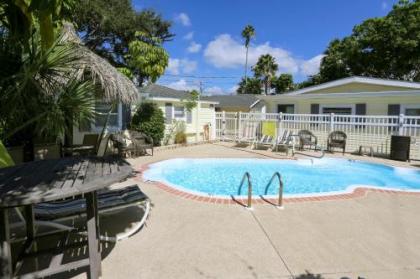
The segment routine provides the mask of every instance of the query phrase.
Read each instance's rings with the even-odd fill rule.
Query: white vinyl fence
[[[216,115],[216,139],[224,141],[234,141],[247,137],[250,130],[255,131],[255,137],[261,136],[262,122],[271,121],[276,123],[277,134],[281,134],[284,129],[291,130],[295,135],[301,130],[310,130],[318,139],[318,145],[326,149],[327,139],[330,132],[339,130],[347,133],[347,144],[346,151],[351,153],[357,152],[360,146],[365,146],[372,147],[376,155],[388,156],[390,152],[390,141],[392,135],[402,135],[411,137],[411,146],[410,155],[411,159],[420,160],[420,116],[407,116],[403,115],[395,116],[372,116],[350,115],[318,114],[300,114],[268,113],[238,113],[218,112]]]

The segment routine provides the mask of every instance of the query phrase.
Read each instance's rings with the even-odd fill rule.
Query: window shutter
[[[356,104],[355,110],[356,115],[366,115],[366,104],[362,103],[364,104]]]
[[[165,122],[166,124],[170,124],[172,123],[172,119],[173,109],[172,103],[166,103],[165,106]]]
[[[187,109],[186,115],[186,119],[188,124],[191,124],[192,122],[192,111],[188,111]]]
[[[388,115],[399,115],[400,113],[400,105],[398,104],[389,104],[388,107]]]
[[[320,105],[318,104],[311,104],[311,109],[310,107],[311,114],[317,114],[321,113],[319,111]]]

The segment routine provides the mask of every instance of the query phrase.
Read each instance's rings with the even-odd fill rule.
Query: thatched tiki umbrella
[[[137,100],[138,95],[138,91],[134,83],[114,67],[105,59],[99,56],[84,46],[71,23],[64,23],[62,30],[61,42],[73,44],[81,58],[81,59],[76,62],[75,71],[76,76],[81,79],[88,77],[101,88],[101,98],[105,101],[111,103],[121,102],[128,105]],[[103,137],[108,120],[107,116],[99,141],[100,142]]]

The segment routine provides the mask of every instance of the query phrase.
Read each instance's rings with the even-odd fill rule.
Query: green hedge
[[[165,126],[164,122],[165,120],[163,113],[156,104],[149,102],[144,102],[139,105],[135,113],[132,118],[130,128],[137,131],[142,132],[153,138],[154,144],[159,145],[164,136]]]

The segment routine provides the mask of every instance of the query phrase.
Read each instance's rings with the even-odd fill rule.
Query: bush
[[[161,141],[164,136],[165,126],[164,121],[165,121],[163,113],[156,104],[148,102],[142,102],[138,107],[135,113],[132,118],[130,129],[132,129],[144,133],[153,138],[154,144],[159,146]]]
[[[185,133],[186,132],[178,132],[175,136],[174,143],[177,144],[185,144],[187,141],[187,137]]]

